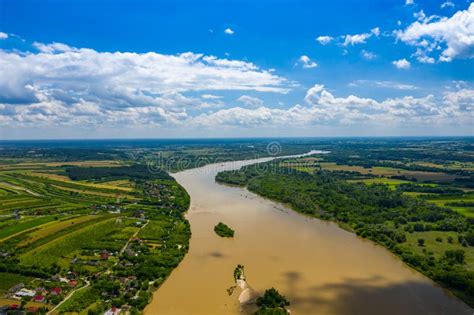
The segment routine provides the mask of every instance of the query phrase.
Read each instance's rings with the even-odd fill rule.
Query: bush
[[[458,249],[456,250],[449,250],[445,251],[445,255],[444,256],[446,260],[448,260],[449,263],[454,264],[454,263],[463,264],[465,260],[465,254],[464,250]]]
[[[464,238],[468,244],[470,246],[474,246],[474,232],[472,231],[471,231],[467,233]]]
[[[271,309],[274,308],[283,308],[286,306],[290,305],[290,302],[275,289],[271,287],[271,289],[266,290],[263,297],[259,297],[257,300],[256,305],[264,309],[267,308]]]

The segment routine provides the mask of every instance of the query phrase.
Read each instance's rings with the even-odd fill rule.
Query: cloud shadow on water
[[[285,296],[301,314],[320,314],[383,315],[411,315],[428,314],[439,315],[443,314],[450,315],[454,314],[461,315],[473,315],[473,310],[463,303],[453,297],[449,296],[442,289],[424,281],[408,281],[388,284],[385,278],[381,276],[376,276],[364,278],[348,278],[341,282],[333,283],[327,283],[304,290],[300,288],[303,275],[296,271],[289,271],[282,274],[286,281]]]
[[[226,256],[226,255],[222,253],[217,251],[212,251],[214,252],[210,252],[209,255],[210,256],[216,258],[222,258]]]

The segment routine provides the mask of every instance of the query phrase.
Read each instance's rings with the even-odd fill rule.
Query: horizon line
[[[384,139],[391,138],[389,139],[402,138],[432,138],[474,138],[474,135],[422,135],[424,136],[416,135],[408,135],[410,136],[402,135],[389,135],[385,136],[257,136],[253,137],[249,136],[237,137],[183,137],[143,138],[138,137],[136,138],[42,138],[30,139],[26,138],[22,139],[21,138],[9,139],[0,139],[0,143],[3,142],[28,141],[129,141],[152,140],[229,140],[274,139]]]

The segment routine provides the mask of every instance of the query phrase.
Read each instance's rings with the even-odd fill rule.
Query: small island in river
[[[225,224],[221,222],[219,222],[214,228],[215,233],[220,236],[223,237],[230,237],[230,238],[234,236],[234,230]]]

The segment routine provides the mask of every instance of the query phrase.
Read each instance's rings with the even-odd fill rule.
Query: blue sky
[[[444,135],[473,135],[474,6],[467,0],[307,1],[18,1],[0,0],[0,112],[0,138],[22,138],[196,137],[247,136]]]

